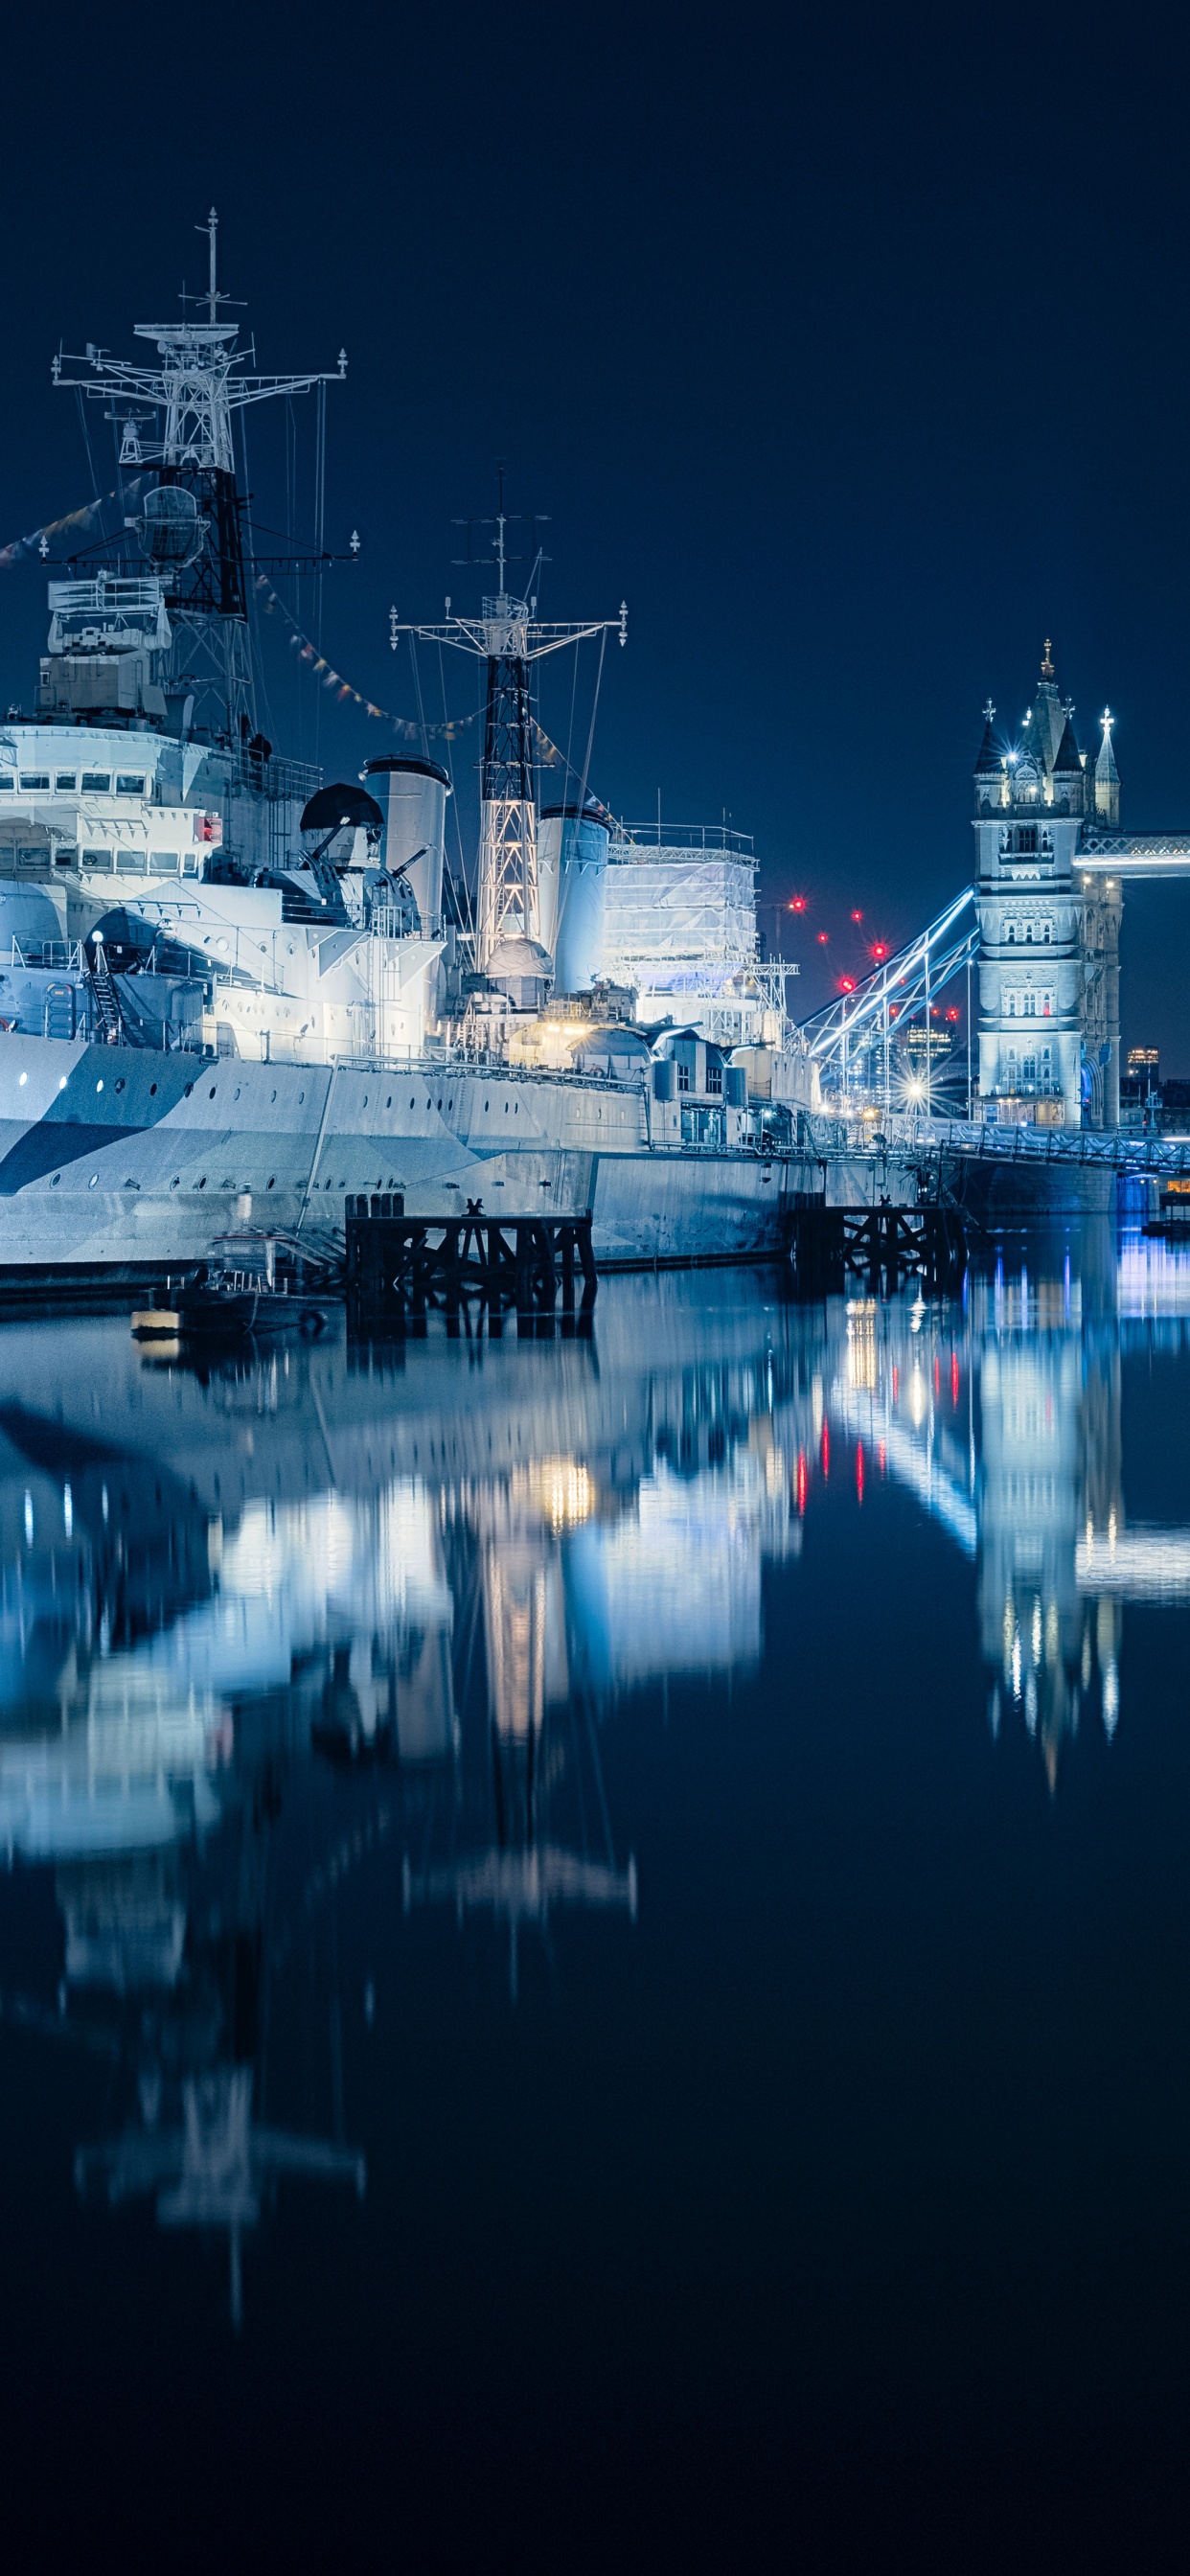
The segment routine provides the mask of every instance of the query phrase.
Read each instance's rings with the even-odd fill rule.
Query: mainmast
[[[119,436],[119,468],[137,473],[156,466],[159,478],[146,489],[139,479],[140,516],[126,519],[167,598],[172,639],[169,683],[217,693],[223,723],[231,736],[254,722],[251,672],[247,647],[247,594],[241,513],[245,503],[237,490],[232,415],[258,402],[343,380],[347,362],[341,350],[336,371],[283,375],[247,373],[247,353],[235,349],[239,325],[220,319],[220,308],[232,300],[217,286],[217,214],[213,207],[200,231],[208,241],[208,285],[197,301],[208,308],[203,322],[183,321],[135,326],[134,337],[155,344],[156,364],[122,362],[90,343],[83,357],[57,355],[52,366],[54,383],[75,387],[88,399],[104,400]],[[75,364],[88,370],[79,377],[65,371]]]
[[[464,650],[487,662],[485,730],[481,780],[482,817],[476,927],[476,964],[486,972],[502,940],[513,937],[540,943],[540,930],[530,664],[558,650],[614,629],[625,644],[627,609],[623,602],[617,619],[544,624],[536,619],[536,597],[520,598],[508,590],[507,532],[512,522],[503,507],[503,474],[496,518],[468,524],[494,528],[493,555],[466,560],[492,563],[499,577],[496,593],[483,597],[479,617],[452,615],[449,599],[444,624],[404,623],[391,611],[390,634],[394,650],[401,633]]]

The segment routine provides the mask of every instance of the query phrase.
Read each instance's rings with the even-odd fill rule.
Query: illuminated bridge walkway
[[[922,1012],[927,1023],[935,997],[961,973],[967,976],[968,1027],[971,1023],[969,974],[981,947],[974,884],[968,885],[922,932],[831,1002],[801,1022],[800,1031],[819,1070],[824,1095],[847,1095],[849,1068],[859,1056],[883,1058],[883,1104],[891,1117],[891,1049],[894,1032]],[[1077,875],[1134,881],[1190,878],[1190,833],[1124,834],[1088,829],[1073,866]],[[1186,1153],[1140,1154],[1141,1140],[1129,1138],[1126,1145],[1111,1132],[1012,1129],[1004,1139],[1003,1151],[1092,1159],[1088,1148],[1097,1147],[1099,1160],[1155,1170],[1186,1168]],[[944,1141],[961,1149],[978,1138],[994,1138],[997,1130],[972,1122],[936,1121],[914,1125],[922,1141]],[[904,1133],[903,1116],[897,1115],[895,1131],[900,1141]]]

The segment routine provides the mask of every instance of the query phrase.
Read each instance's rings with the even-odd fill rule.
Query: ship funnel
[[[385,867],[392,876],[404,869],[415,899],[424,935],[437,937],[441,924],[446,796],[451,792],[447,772],[432,761],[414,758],[382,757],[367,762],[364,774],[377,796],[383,799],[385,814]]]

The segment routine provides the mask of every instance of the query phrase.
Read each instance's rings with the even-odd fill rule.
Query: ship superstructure
[[[399,1190],[432,1212],[474,1195],[477,1165],[491,1191],[563,1190],[563,1157],[575,1151],[624,1166],[598,1182],[597,1248],[618,1260],[763,1250],[779,1239],[772,1151],[788,1140],[800,1059],[746,931],[734,922],[714,974],[643,995],[615,988],[621,942],[608,933],[608,851],[625,843],[581,776],[569,803],[539,805],[529,676],[535,661],[587,636],[625,635],[625,617],[550,625],[510,589],[503,500],[494,528],[495,593],[433,634],[485,660],[488,684],[475,919],[444,865],[449,776],[429,756],[382,758],[349,784],[282,757],[258,727],[247,610],[251,553],[232,437],[236,412],[270,397],[324,392],[346,369],[264,377],[245,365],[217,278],[212,214],[205,318],[136,327],[152,355],[127,365],[99,349],[55,362],[54,380],[104,402],[118,437],[124,525],[85,556],[54,567],[35,712],[0,725],[0,1268],[130,1265],[197,1258],[229,1223],[336,1234],[344,1193]],[[790,1077],[758,1105],[729,1056],[733,1038],[789,1046]],[[737,1015],[721,1024],[725,966]]]

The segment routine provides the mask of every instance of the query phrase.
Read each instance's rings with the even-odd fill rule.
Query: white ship
[[[508,587],[503,512],[495,523],[496,587],[477,613],[426,631],[487,661],[488,693],[475,909],[444,867],[448,776],[430,757],[376,760],[349,786],[279,757],[257,725],[232,419],[246,404],[326,385],[326,375],[264,376],[250,371],[216,283],[213,215],[206,320],[136,326],[146,363],[59,357],[53,377],[103,402],[117,426],[126,510],[118,539],[49,583],[50,624],[33,714],[0,726],[0,1275],[145,1273],[202,1258],[216,1238],[247,1225],[321,1244],[341,1234],[346,1196],[397,1192],[416,1214],[460,1213],[468,1198],[512,1215],[589,1189],[602,1264],[742,1257],[779,1249],[796,1108],[812,1106],[813,1073],[784,1015],[784,976],[756,963],[755,917],[740,914],[741,861],[730,836],[688,857],[712,910],[726,878],[735,946],[654,940],[655,971],[624,985],[624,924],[665,901],[657,870],[681,855],[618,837],[585,786],[570,805],[538,808],[530,679],[537,658],[625,620],[547,627]],[[608,903],[609,878],[635,898]]]

